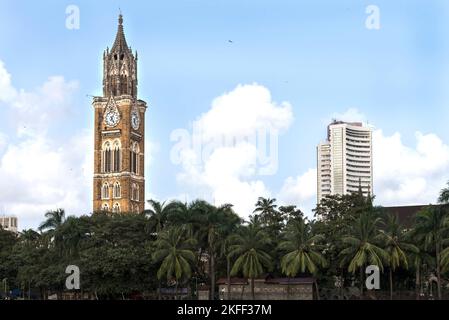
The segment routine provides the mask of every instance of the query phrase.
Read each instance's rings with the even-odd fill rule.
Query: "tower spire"
[[[137,95],[137,57],[134,57],[130,47],[128,47],[125,36],[123,24],[123,16],[120,11],[118,18],[118,27],[114,43],[110,51],[106,50],[103,60],[104,60],[103,92],[105,96],[111,96],[130,95],[135,98]]]
[[[118,28],[116,36],[113,47],[111,51],[115,51],[122,52],[128,50],[129,50],[126,40],[124,32],[123,23],[123,16],[120,11],[118,19]]]

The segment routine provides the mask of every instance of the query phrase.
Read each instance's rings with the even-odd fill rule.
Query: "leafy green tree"
[[[254,286],[254,282],[255,278],[263,274],[264,270],[269,269],[272,264],[272,260],[269,254],[265,251],[270,242],[268,235],[257,225],[251,223],[249,226],[241,228],[238,234],[232,240],[234,244],[231,246],[229,255],[231,258],[236,257],[236,259],[231,270],[231,275],[235,275],[242,271],[243,276],[251,279],[251,291],[253,300],[255,299]]]
[[[416,218],[414,232],[419,238],[422,238],[426,250],[433,248],[435,256],[436,264],[437,287],[438,299],[441,299],[441,259],[442,247],[447,238],[449,223],[449,218],[447,212],[443,206],[430,206],[417,213]]]
[[[65,220],[65,213],[64,209],[57,209],[55,210],[46,212],[45,215],[46,220],[39,226],[39,230],[42,231],[53,231],[60,227],[63,223]]]
[[[311,227],[303,220],[296,220],[287,226],[286,240],[280,243],[279,248],[282,251],[287,253],[282,257],[281,264],[283,273],[290,277],[295,277],[299,272],[304,273],[309,272],[312,274],[316,274],[319,269],[327,266],[327,262],[321,252],[324,248],[319,244],[324,240],[324,236],[319,234],[313,234]]]
[[[402,227],[398,222],[397,216],[391,214],[387,216],[385,223],[385,230],[379,231],[384,235],[385,249],[388,254],[389,275],[390,289],[390,299],[393,300],[393,272],[398,268],[402,267],[408,269],[409,264],[408,262],[407,253],[419,253],[419,249],[407,240],[407,236]]]
[[[173,201],[169,203],[156,201],[157,200],[150,199],[147,204],[151,205],[149,209],[144,210],[144,214],[149,218],[150,225],[150,229],[156,234],[160,232],[168,222],[169,216],[173,211],[177,209],[178,202]]]
[[[341,260],[340,266],[348,266],[348,271],[354,275],[359,269],[360,273],[360,289],[363,295],[363,281],[364,269],[368,264],[377,266],[383,271],[384,267],[384,263],[388,263],[388,254],[382,247],[383,236],[379,233],[378,229],[381,219],[371,212],[362,213],[350,226],[348,234],[342,238],[344,249],[340,252]]]
[[[276,199],[274,199],[259,197],[254,209],[253,213],[257,215],[255,218],[261,225],[272,239],[276,239],[279,235],[284,227],[285,219],[285,215],[283,211],[277,210]]]
[[[449,204],[449,183],[448,181],[447,187],[442,189],[439,196],[438,202],[441,204]]]
[[[195,255],[191,249],[195,244],[195,240],[192,238],[185,238],[185,230],[178,227],[172,227],[160,233],[156,242],[156,250],[153,255],[154,261],[161,264],[157,273],[157,278],[160,279],[164,278],[168,281],[176,279],[175,294],[177,297],[177,289],[180,281],[190,278],[192,271],[191,265],[195,262]]]

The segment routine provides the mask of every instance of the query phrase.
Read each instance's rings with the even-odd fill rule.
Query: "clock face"
[[[133,110],[131,114],[131,124],[134,130],[138,130],[140,123],[140,119],[139,114],[137,110]]]
[[[106,125],[112,127],[116,126],[119,122],[120,118],[119,117],[118,111],[111,110],[105,114],[105,121]]]
[[[111,98],[108,104],[104,113],[104,121],[107,127],[114,127],[119,123],[120,119],[120,114],[113,98]]]

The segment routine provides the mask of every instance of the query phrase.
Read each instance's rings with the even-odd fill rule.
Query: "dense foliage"
[[[23,230],[19,235],[0,229],[0,294],[28,298],[47,298],[49,294],[62,295],[66,278],[65,268],[69,265],[79,266],[81,273],[81,291],[97,299],[160,298],[164,288],[176,297],[185,296],[195,298],[199,285],[204,284],[210,288],[210,298],[217,298],[217,279],[238,276],[248,278],[254,295],[254,279],[269,274],[276,277],[314,276],[320,298],[339,299],[355,297],[363,298],[369,295],[364,288],[366,266],[376,264],[382,272],[382,286],[392,299],[398,296],[400,291],[416,292],[417,299],[432,290],[438,299],[447,295],[445,277],[449,272],[449,193],[447,188],[442,190],[438,206],[429,206],[418,213],[411,227],[406,228],[400,224],[396,217],[385,213],[382,208],[373,206],[372,199],[363,197],[361,192],[350,195],[327,197],[315,208],[315,219],[309,220],[294,206],[277,206],[275,199],[259,198],[249,221],[243,221],[230,204],[217,207],[199,199],[190,203],[149,201],[150,208],[141,214],[126,214],[98,213],[79,217],[67,216],[62,209],[47,212],[38,230]]]

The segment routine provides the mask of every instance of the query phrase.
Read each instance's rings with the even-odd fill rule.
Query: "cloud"
[[[449,178],[449,146],[444,143],[439,137],[434,134],[424,134],[420,132],[415,133],[416,144],[413,148],[403,144],[400,133],[396,133],[390,136],[385,136],[382,130],[376,130],[373,135],[374,177],[374,188],[377,199],[377,203],[384,205],[406,205],[435,203],[438,197],[439,192]]]
[[[82,130],[70,137],[66,137],[62,134],[50,137],[47,129],[56,123],[56,119],[68,116],[72,107],[71,100],[78,87],[78,83],[74,81],[67,82],[64,78],[59,76],[51,77],[40,86],[31,91],[18,90],[11,85],[11,77],[0,60],[0,100],[9,112],[14,115],[14,125],[18,125],[16,132],[10,134],[0,133],[0,206],[4,214],[12,214],[18,216],[21,228],[37,227],[47,209],[64,208],[68,214],[89,213],[91,206],[93,159],[93,146],[92,132],[88,130]]]
[[[233,90],[218,97],[213,100],[211,109],[200,117],[197,121],[201,128],[205,139],[223,135],[240,136],[252,135],[256,130],[269,128],[279,130],[284,130],[288,128],[293,121],[293,117],[291,105],[287,102],[282,102],[279,105],[272,101],[271,94],[269,90],[263,86],[256,84],[250,85],[239,85]]]
[[[344,112],[340,113],[336,112],[332,114],[332,116],[325,120],[326,125],[330,123],[333,120],[349,122],[361,122],[366,123],[367,119],[365,115],[362,113],[356,108],[349,108]]]
[[[8,181],[0,185],[0,202],[6,209],[8,214],[13,214],[19,217],[21,226],[36,226],[42,219],[45,212],[51,209],[64,208],[68,214],[78,214],[90,212],[91,204],[91,183],[93,156],[93,152],[85,152],[85,150],[92,150],[92,132],[85,131],[73,137],[62,146],[47,138],[40,136],[33,138],[28,138],[15,145],[11,144],[1,158],[0,163],[0,181]]]
[[[278,104],[274,102],[268,89],[258,84],[240,85],[233,90],[214,99],[210,110],[199,117],[193,124],[193,135],[181,130],[180,134],[185,140],[177,155],[182,168],[176,177],[179,183],[189,188],[190,198],[201,197],[213,202],[217,205],[225,203],[232,203],[236,211],[243,217],[248,217],[252,212],[258,197],[272,195],[260,177],[264,174],[275,173],[277,166],[277,143],[278,135],[287,130],[293,120],[292,106],[286,102]],[[268,167],[275,170],[264,170]]]
[[[406,146],[401,139],[401,134],[397,132],[389,136],[385,135],[381,129],[373,130],[373,154],[374,190],[377,204],[385,206],[421,204],[435,203],[439,193],[449,179],[449,146],[442,141],[437,135],[431,133],[425,134],[419,132],[415,133],[416,146]],[[365,115],[357,109],[352,108],[341,114],[335,113],[333,117],[346,121],[365,121]]]
[[[11,80],[11,76],[6,69],[4,65],[3,61],[0,60],[0,102],[8,102],[14,99],[17,94],[17,93],[16,89],[12,86]]]
[[[44,133],[51,124],[71,113],[71,99],[74,93],[78,88],[78,82],[74,81],[67,82],[62,76],[54,76],[49,78],[43,85],[30,92],[21,89],[13,101],[10,102],[14,118],[14,122],[17,126],[17,131],[19,136],[26,135],[34,135]]]
[[[317,187],[317,171],[315,168],[307,170],[304,174],[294,177],[289,177],[285,180],[283,185],[277,197],[281,204],[286,205],[295,205],[312,218],[311,211],[316,207]]]

